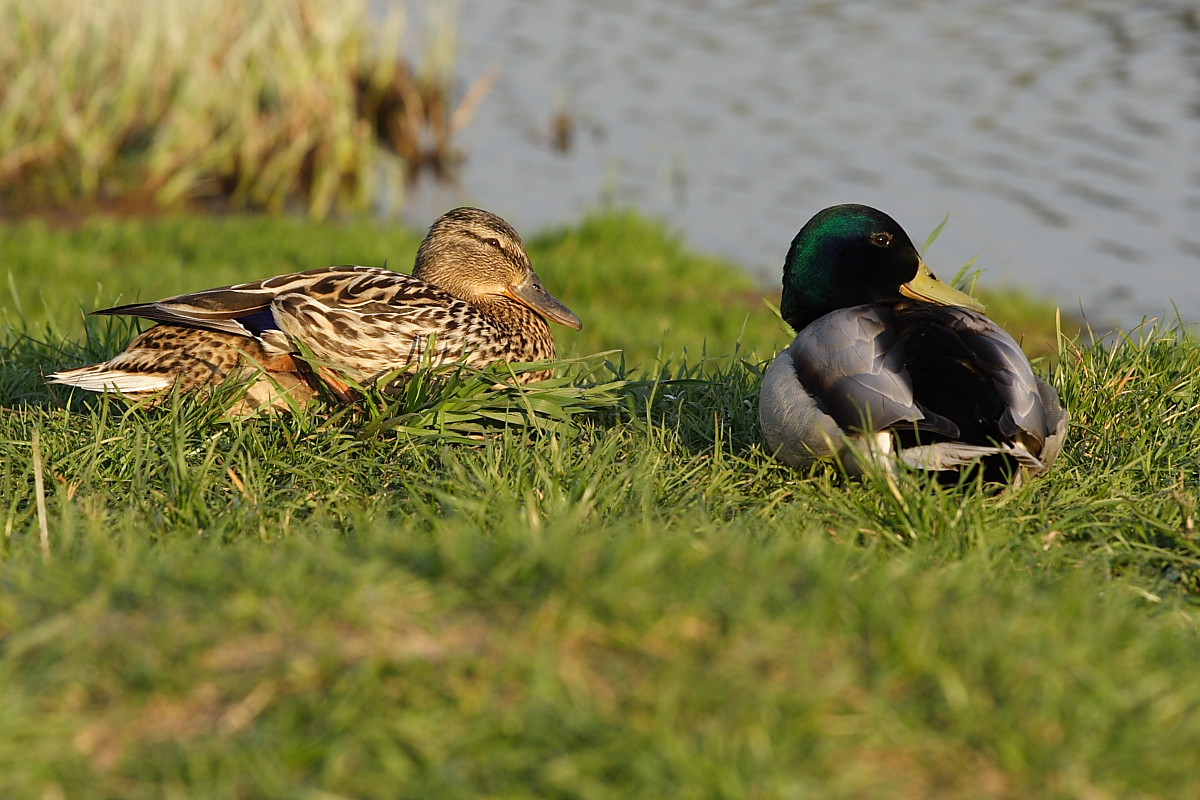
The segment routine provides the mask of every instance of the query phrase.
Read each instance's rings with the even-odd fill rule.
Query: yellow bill
[[[900,291],[904,296],[918,300],[941,305],[963,307],[982,312],[986,310],[984,305],[969,295],[937,279],[922,260],[914,278],[900,286]]]

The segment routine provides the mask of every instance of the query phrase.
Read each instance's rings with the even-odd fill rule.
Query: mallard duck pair
[[[922,469],[945,472],[983,461],[986,468],[1035,476],[1049,466],[1061,448],[1068,420],[1053,389],[1035,375],[1015,340],[986,317],[980,303],[934,278],[902,228],[886,214],[866,206],[842,205],[819,212],[795,237],[785,263],[781,312],[798,336],[765,372],[760,401],[761,426],[769,449],[788,465],[804,466],[821,457],[837,457],[850,472],[862,472],[868,463],[900,461]],[[247,392],[233,413],[303,404],[323,390],[349,402],[356,384],[432,362],[461,361],[473,367],[553,358],[556,352],[547,319],[578,330],[581,321],[542,287],[517,233],[499,217],[478,209],[460,207],[437,219],[420,247],[412,276],[377,268],[349,266],[320,269],[95,312],[143,317],[158,322],[111,361],[54,374],[54,382],[152,400],[173,388],[202,391],[233,376],[249,381]],[[544,377],[546,372],[524,373],[523,381]]]
[[[139,304],[125,305],[93,313],[142,317],[159,323],[138,336],[123,352],[107,362],[55,373],[50,380],[91,391],[117,391],[132,399],[152,402],[170,390],[203,391],[231,378],[248,382],[243,398],[229,411],[235,415],[304,405],[323,390],[346,402],[354,398],[353,384],[364,385],[381,376],[417,369],[423,363],[460,362],[477,369],[501,361],[524,362],[555,358],[556,350],[547,319],[580,330],[581,320],[544,288],[516,231],[500,217],[477,208],[457,208],[434,222],[418,251],[412,276],[374,267],[338,266],[306,271]],[[526,382],[549,375],[545,371],[522,373],[519,379]]]
[[[760,422],[768,448],[782,461],[801,468],[822,457],[837,458],[851,474],[869,471],[872,462],[890,470],[897,460],[918,469],[945,473],[980,464],[989,478],[1018,480],[1043,473],[1061,451],[1068,421],[1054,388],[1033,374],[1029,361],[1013,338],[984,315],[984,307],[973,298],[936,279],[896,220],[877,210],[863,205],[840,205],[820,211],[795,236],[784,265],[781,316],[798,333],[791,345],[776,358],[765,373],[760,398]]]

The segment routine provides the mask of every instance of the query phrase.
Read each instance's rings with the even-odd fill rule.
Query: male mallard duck
[[[416,369],[424,360],[439,363],[458,361],[479,368],[498,362],[523,362],[554,358],[556,350],[546,319],[580,330],[580,319],[546,291],[530,263],[519,234],[500,217],[477,208],[457,208],[435,221],[420,247],[412,276],[374,267],[334,266],[94,312],[100,314],[139,316],[160,322],[137,337],[126,350],[107,362],[55,373],[50,380],[96,392],[115,390],[135,399],[153,398],[176,386],[183,391],[205,390],[231,377],[250,381],[244,399],[230,413],[246,413],[260,407],[284,408],[309,401],[322,385],[343,401],[353,399],[350,382],[362,384],[387,373]],[[550,375],[547,371],[522,374],[523,382]]]
[[[861,205],[839,205],[821,211],[802,228],[793,241],[784,264],[781,314],[798,336],[774,361],[763,378],[759,420],[769,449],[789,465],[804,466],[821,457],[836,456],[851,473],[862,473],[864,460],[888,465],[892,456],[913,467],[934,471],[953,470],[982,461],[989,476],[1012,474],[1014,465],[1031,477],[1043,472],[1061,451],[1068,419],[1053,388],[1032,373],[1031,365],[1015,340],[983,314],[984,307],[970,296],[936,280],[899,224],[879,210]]]

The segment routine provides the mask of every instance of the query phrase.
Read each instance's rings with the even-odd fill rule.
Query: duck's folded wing
[[[160,322],[250,337],[277,327],[269,307],[276,297],[285,293],[313,294],[330,305],[364,306],[386,296],[386,288],[394,286],[396,277],[411,281],[411,277],[378,268],[353,266],[336,266],[277,276],[265,280],[214,288],[147,303],[129,304],[93,312],[99,315],[135,316]]]
[[[254,336],[253,323],[258,314],[265,321],[270,318],[264,315],[273,297],[269,292],[249,291],[226,287],[148,303],[130,304],[92,312],[98,315],[114,315],[133,316],[170,324],[203,329],[245,337]]]
[[[864,305],[833,312],[806,326],[797,336],[788,350],[798,379],[810,396],[845,430],[882,430],[899,423],[921,421],[925,416],[915,403],[911,379],[905,367],[905,350],[895,334],[890,311],[884,306]]]
[[[1065,424],[1064,413],[1053,388],[1035,376],[1028,358],[1013,337],[981,313],[961,308],[939,309],[975,356],[980,367],[989,377],[1005,408],[998,423],[1001,434],[1007,439],[1024,444],[1033,454],[1041,454],[1048,438],[1060,423]]]
[[[892,329],[890,312],[886,307],[865,305],[833,312],[803,328],[786,351],[782,351],[765,373],[760,396],[760,422],[768,445],[782,460],[799,466],[817,457],[839,453],[845,448],[849,434],[865,430],[882,430],[900,423],[931,423],[914,401],[912,383],[904,365],[904,349]]]

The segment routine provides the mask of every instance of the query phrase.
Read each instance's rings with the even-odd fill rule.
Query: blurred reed
[[[422,63],[414,69],[404,54],[405,18],[400,10],[381,14],[364,0],[156,1],[0,0],[0,22],[7,33],[0,38],[0,212],[10,216],[52,210],[196,208],[279,211],[303,210],[315,218],[368,208],[386,182],[390,197],[402,196],[402,180],[426,168],[443,175],[459,156],[451,144],[490,86],[491,75],[482,76],[455,104],[452,27],[444,22],[431,27]]]

